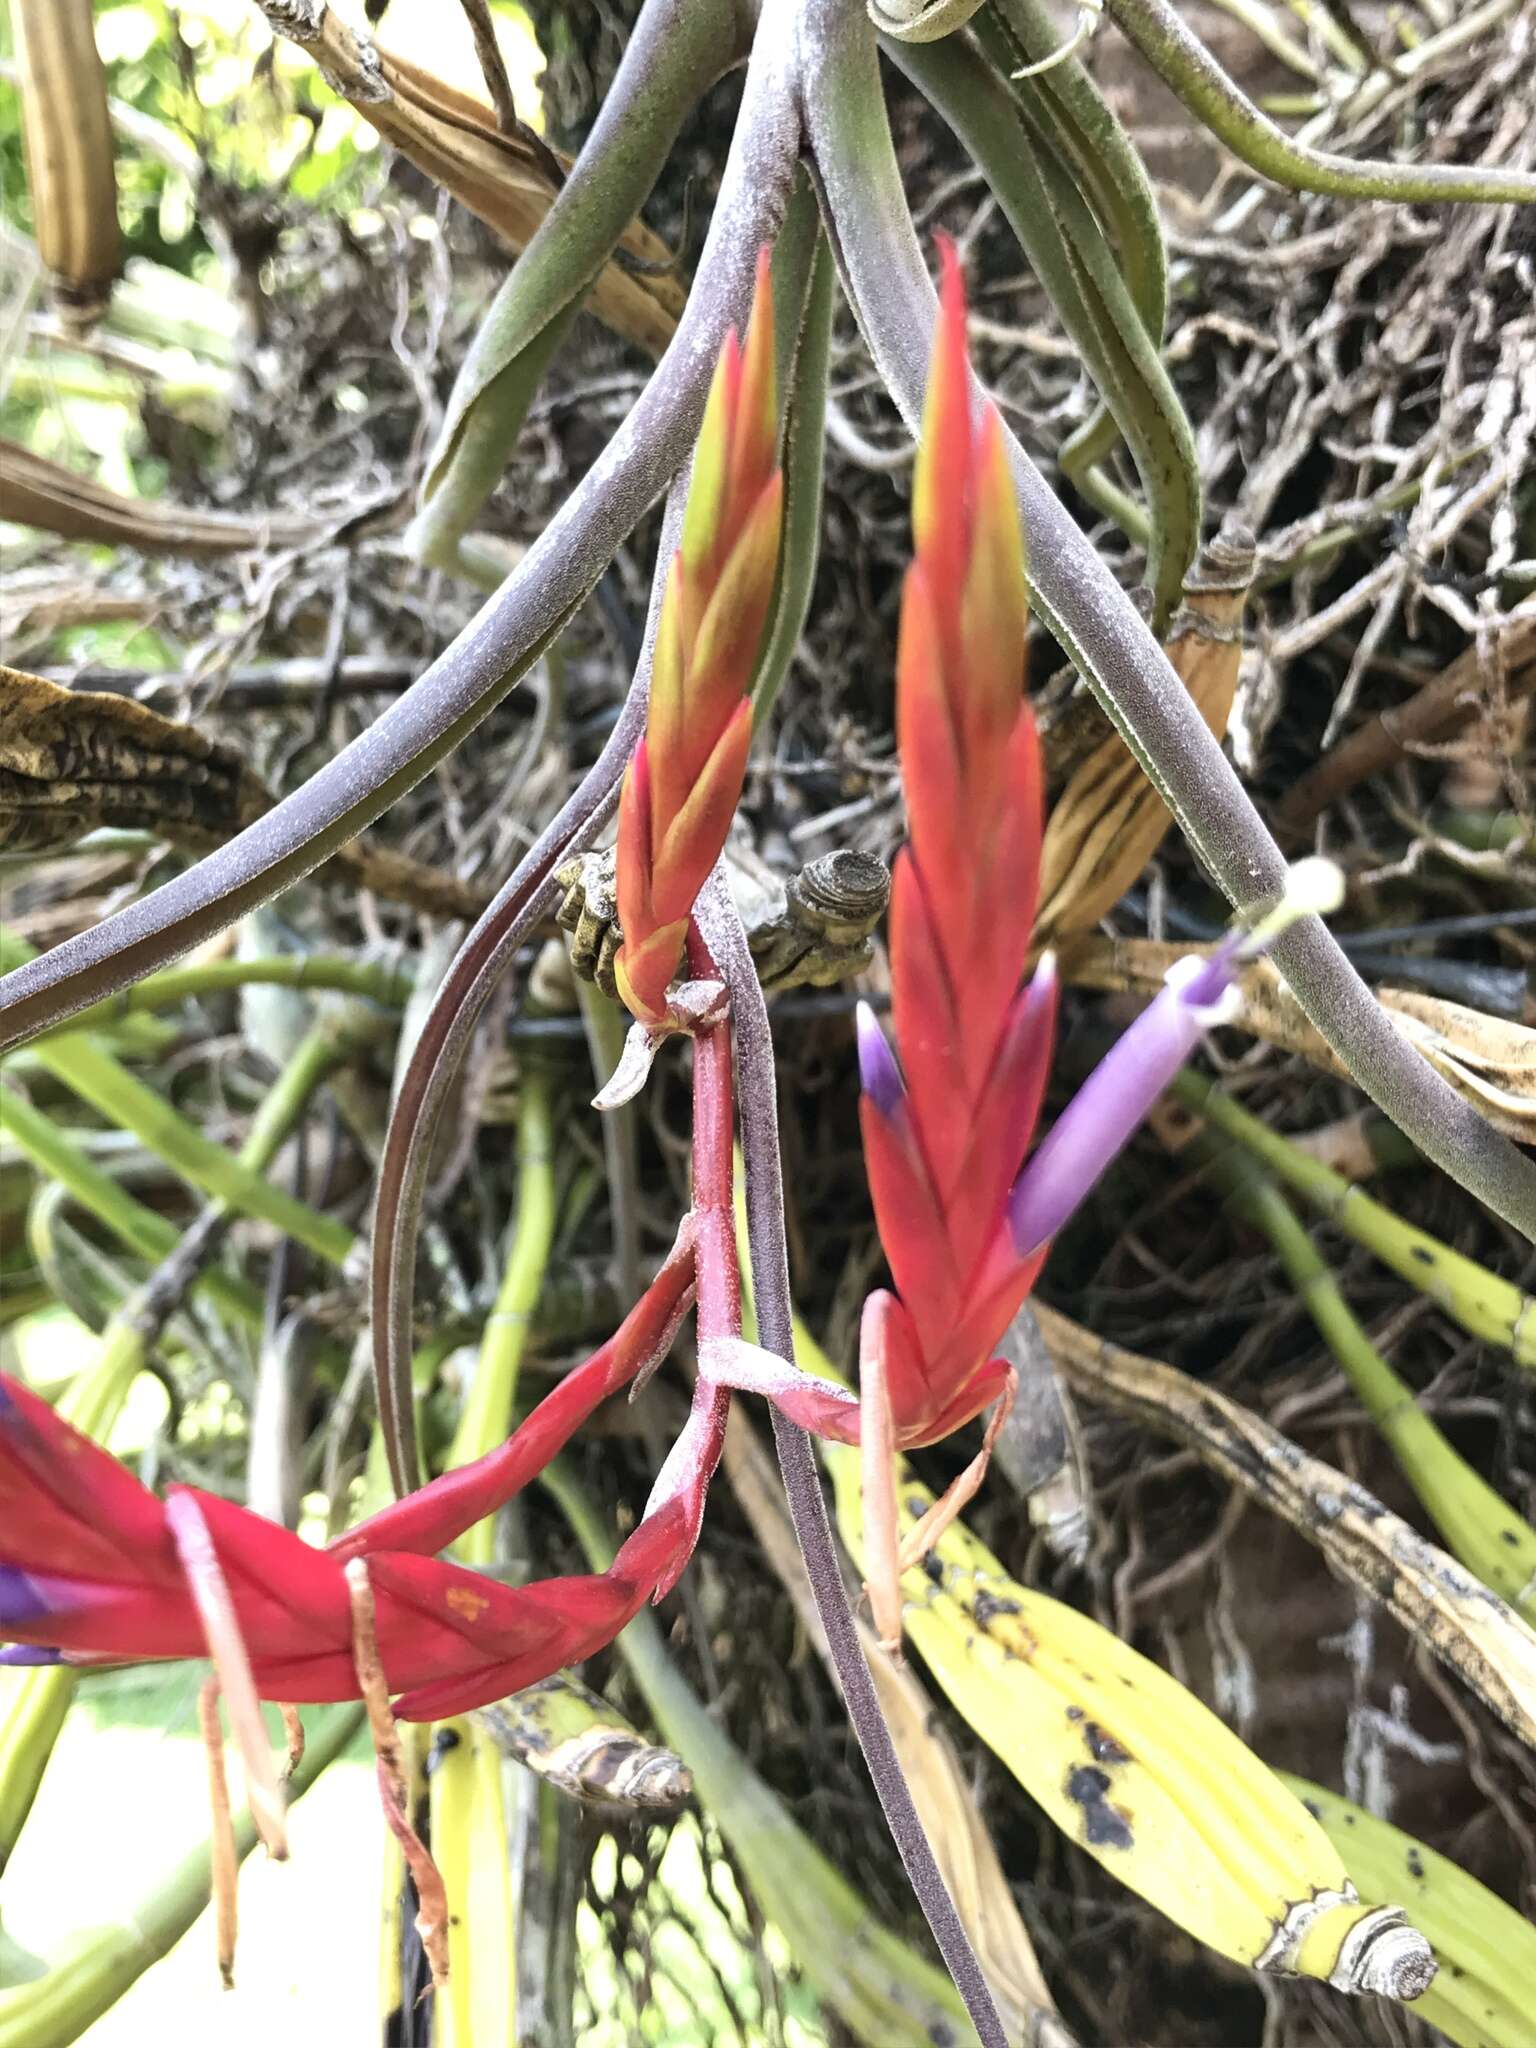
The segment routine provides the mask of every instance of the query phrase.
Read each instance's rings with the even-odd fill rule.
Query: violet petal
[[[905,1104],[905,1086],[894,1055],[873,1011],[867,1003],[861,1002],[856,1007],[856,1030],[862,1089],[883,1117],[891,1121]]]
[[[1069,1104],[1021,1172],[1009,1197],[1008,1221],[1018,1256],[1027,1257],[1057,1233],[1128,1141],[1206,1030],[1221,1022],[1237,961],[1235,947],[1225,946],[1209,959],[1193,958],[1177,963],[1167,976],[1167,985],[1114,1045]]]

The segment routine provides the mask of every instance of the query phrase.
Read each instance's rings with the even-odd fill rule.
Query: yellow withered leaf
[[[1335,1794],[1298,1777],[1282,1773],[1285,1782],[1317,1818],[1337,1846],[1364,1901],[1402,1896],[1434,1950],[1440,1972],[1414,2011],[1461,2048],[1536,2048],[1536,2018],[1532,2012],[1531,1991],[1536,1982],[1536,1927],[1460,1867],[1396,1827]]]
[[[438,1988],[433,2005],[433,2037],[439,2048],[470,2048],[515,2040],[519,2031],[518,1970],[508,1965],[517,1948],[519,1910],[510,1855],[507,1775],[493,1734],[470,1718],[436,1724],[427,1785],[431,1853],[442,1876],[449,1907],[446,1929],[447,1982]]]
[[[1175,1680],[1095,1621],[1019,1583],[958,1519],[941,1534],[926,1560],[903,1574],[903,1629],[953,1706],[1065,1834],[1178,1925],[1232,1959],[1269,1972],[1317,1977],[1345,1990],[1415,1999],[1435,1974],[1429,1946],[1395,1906],[1363,1906],[1340,1858],[1313,1817],[1231,1730]],[[862,1473],[859,1450],[825,1443],[840,1533],[857,1563],[863,1563]],[[927,1513],[934,1499],[898,1458],[896,1501],[903,1536]],[[804,1368],[836,1381],[842,1377],[796,1318],[796,1356]],[[1054,1355],[1047,1311],[1036,1306]]]
[[[904,1627],[927,1668],[955,1707],[1063,1832],[1170,1919],[1221,1953],[1259,1970],[1319,1978],[1347,1991],[1415,1999],[1434,1975],[1429,1947],[1395,1906],[1364,1907],[1336,1850],[1314,1818],[1224,1723],[1166,1673],[1088,1617],[1019,1583],[960,1522],[947,1529],[926,1562],[903,1575]],[[858,1558],[863,1536],[858,1453],[829,1448],[840,1528]],[[933,1502],[901,1463],[897,1490],[903,1532],[915,1525]]]
[[[1040,946],[1092,928],[1140,876],[1171,824],[1170,811],[1119,734],[1111,731],[1073,770],[1051,808],[1044,836],[1035,941]],[[1242,612],[1253,571],[1254,551],[1251,536],[1239,529],[1222,534],[1203,549],[1185,585],[1184,602],[1172,621],[1166,652],[1214,736],[1224,737],[1235,694],[1241,654]]]

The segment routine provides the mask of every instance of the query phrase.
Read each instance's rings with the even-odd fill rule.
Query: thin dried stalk
[[[1438,1657],[1527,1744],[1536,1747],[1536,1634],[1508,1605],[1341,1472],[1308,1454],[1242,1405],[1174,1368],[1108,1343],[1041,1303],[1036,1314],[1053,1357],[1079,1392],[1111,1405],[1194,1450],[1201,1460],[1295,1528],[1322,1551],[1333,1570],[1377,1600],[1420,1642]]]
[[[223,1747],[224,1740],[218,1705],[220,1685],[212,1676],[200,1687],[197,1704],[200,1730],[206,1756],[210,1810],[210,1883],[215,1915],[216,1949],[219,1971],[225,1988],[233,1988],[238,1926],[237,1876],[238,1864]]]
[[[448,1981],[449,1908],[441,1874],[410,1821],[410,1787],[377,1639],[375,1610],[366,1557],[356,1557],[345,1568],[351,1611],[354,1663],[376,1753],[377,1775],[386,1822],[399,1844],[417,1891],[418,1909],[416,1924],[430,1966],[434,1987],[441,1990]]]
[[[13,0],[11,14],[16,42],[24,142],[38,252],[51,277],[59,307],[72,326],[90,327],[104,308],[121,261],[113,148],[104,72],[94,38],[92,0]]]
[[[0,519],[54,533],[68,539],[130,546],[142,551],[191,556],[230,554],[302,543],[320,531],[317,521],[288,514],[242,516],[204,511],[153,499],[132,498],[111,490],[7,440],[0,440]]]

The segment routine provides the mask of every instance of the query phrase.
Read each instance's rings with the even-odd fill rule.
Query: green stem
[[[810,181],[801,172],[774,254],[775,310],[779,336],[780,381],[788,396],[783,433],[784,508],[781,550],[772,601],[750,691],[755,725],[762,727],[791,665],[810,605],[819,554],[825,446],[825,423],[833,308],[833,266]]]
[[[0,1086],[0,1130],[10,1135],[43,1176],[61,1186],[129,1248],[156,1266],[174,1253],[182,1236],[175,1225],[128,1193],[119,1182],[88,1159],[65,1130],[11,1089]],[[234,1164],[248,1173],[261,1174],[300,1120],[315,1089],[339,1061],[349,1056],[354,1042],[347,1027],[327,1020],[309,1031],[261,1103]],[[260,1292],[218,1268],[197,1275],[192,1284],[241,1326],[259,1332],[264,1318]]]
[[[1536,174],[1473,167],[1409,166],[1371,160],[1357,161],[1297,144],[1270,120],[1236,87],[1167,0],[1107,0],[1110,17],[1186,106],[1246,165],[1280,187],[1344,197],[1414,203],[1454,200],[1521,203],[1536,200]]]
[[[548,1077],[531,1063],[522,1076],[518,1120],[519,1183],[516,1216],[498,1295],[484,1329],[477,1367],[446,1462],[449,1469],[470,1463],[502,1443],[512,1428],[520,1366],[531,1322],[547,1272],[556,1219],[553,1125]],[[466,1532],[456,1548],[465,1563],[485,1568],[495,1561],[495,1520],[492,1516]]]
[[[1135,300],[1083,193],[1071,151],[1060,148],[1049,103],[1016,99],[974,45],[962,37],[927,44],[892,43],[889,52],[942,114],[978,163],[1131,451],[1150,509],[1147,576],[1154,588],[1157,624],[1164,623],[1182,594],[1183,579],[1198,542],[1200,486],[1192,432],[1147,324],[1144,310]],[[1085,437],[1075,436],[1079,457]]]
[[[1536,1622],[1536,1533],[1453,1447],[1379,1352],[1351,1310],[1335,1278],[1275,1182],[1263,1168],[1229,1150],[1217,1167],[1241,1214],[1267,1235],[1312,1319],[1453,1554],[1486,1585],[1510,1602],[1527,1620]]]
[[[254,985],[330,991],[367,999],[390,1008],[399,1008],[410,994],[412,976],[378,963],[318,953],[257,959],[227,959],[162,970],[79,1013],[68,1026],[41,1036],[53,1038],[72,1030],[100,1028],[124,1016]]]
[[[71,1140],[67,1132],[9,1088],[0,1085],[0,1131],[10,1136],[42,1174],[63,1184],[77,1202],[107,1227],[125,1245],[151,1263],[160,1263],[174,1252],[181,1236],[175,1225],[127,1192],[117,1181],[94,1164]],[[237,1323],[256,1332],[262,1327],[263,1303],[258,1291],[216,1267],[198,1276],[193,1284]]]
[[[1059,47],[1057,30],[1038,0],[994,0],[974,17],[974,33],[995,67],[1004,75],[1033,133],[1063,157],[1113,244],[1126,285],[1154,351],[1161,346],[1166,321],[1168,286],[1167,257],[1155,195],[1139,152],[1080,62],[1073,57],[1030,79],[1011,76],[1020,68],[1047,58]],[[1060,466],[1083,497],[1143,548],[1148,548],[1152,527],[1144,508],[1097,467],[1114,445],[1118,433],[1113,415],[1103,407],[1062,445]]]
[[[659,1627],[644,1611],[623,1632],[616,1643],[664,1741],[680,1755],[693,1773],[700,1804],[720,1829],[764,1913],[775,1923],[810,1986],[857,2038],[875,2048],[920,2048],[939,2040],[975,2044],[959,2000],[947,1978],[879,1923],[866,1903],[800,1830],[772,1790],[759,1778],[674,1666]],[[612,1537],[570,1472],[557,1459],[541,1476],[578,1539],[592,1569],[602,1572],[613,1560]]]
[[[353,1234],[344,1224],[316,1212],[278,1188],[213,1142],[160,1096],[93,1043],[71,1032],[34,1048],[44,1068],[114,1125],[130,1131],[185,1181],[242,1214],[265,1221],[333,1265],[341,1266],[352,1246]]]
[[[236,1156],[238,1167],[255,1174],[264,1173],[306,1113],[312,1096],[337,1067],[352,1058],[375,1037],[377,1019],[344,1011],[323,1017],[306,1031],[260,1103]],[[332,1222],[307,1208],[305,1212],[316,1224]],[[343,1258],[356,1240],[346,1231]]]
[[[1472,1335],[1506,1348],[1522,1366],[1536,1368],[1536,1303],[1510,1283],[1416,1227],[1223,1096],[1209,1080],[1187,1068],[1174,1079],[1171,1091],[1182,1104],[1266,1165],[1286,1185],[1440,1307]]]
[[[0,1993],[0,2048],[63,2048],[79,2039],[153,1963],[166,1956],[207,1905],[211,1887],[211,1856],[206,1842],[185,1856],[129,1917],[81,1938],[71,1953],[43,1976]],[[305,1757],[289,1784],[289,1801],[300,1798],[346,1747],[364,1718],[361,1706],[321,1709],[308,1739]],[[247,1813],[235,1825],[236,1853],[242,1861],[255,1845],[256,1833]]]
[[[269,1184],[243,1157],[232,1157],[94,1041],[73,1028],[31,1048],[34,1057],[45,1070],[120,1129],[128,1130],[187,1182],[229,1206],[232,1211],[265,1221],[333,1265],[343,1264],[355,1239],[346,1226]],[[33,956],[33,950],[12,934],[0,932],[0,961],[8,968]]]
[[[1056,134],[1072,156],[1094,210],[1115,241],[1117,257],[1149,337],[1155,346],[1162,343],[1167,312],[1168,266],[1156,197],[1140,152],[1081,62],[1073,57],[1030,79],[1009,78],[1010,86],[1022,103],[1036,106],[1036,124],[1044,120],[1044,103],[1048,103]],[[1040,0],[994,0],[976,17],[975,33],[995,64],[1009,72],[1048,57],[1058,45],[1058,31]]]

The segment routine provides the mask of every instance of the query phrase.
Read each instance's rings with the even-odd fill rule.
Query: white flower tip
[[[1206,971],[1208,963],[1201,955],[1186,955],[1177,959],[1165,970],[1163,978],[1165,986],[1176,994],[1182,993],[1194,980]]]
[[[1284,889],[1271,909],[1254,923],[1240,944],[1241,957],[1250,958],[1263,951],[1288,927],[1307,915],[1324,915],[1337,909],[1345,898],[1345,875],[1336,863],[1320,855],[1299,860],[1288,869]]]
[[[1176,960],[1165,972],[1163,979],[1167,990],[1194,1018],[1200,1030],[1204,1031],[1235,1022],[1241,1013],[1241,999],[1232,978],[1234,968],[1231,960],[1190,955]]]
[[[593,1098],[592,1106],[600,1112],[612,1111],[630,1102],[640,1092],[649,1076],[657,1052],[669,1034],[668,1026],[653,1027],[637,1022],[629,1028],[618,1065],[601,1091]]]
[[[1326,914],[1337,910],[1345,899],[1345,876],[1338,864],[1322,856],[1310,856],[1295,863],[1289,868],[1282,904],[1292,918],[1310,914]]]

